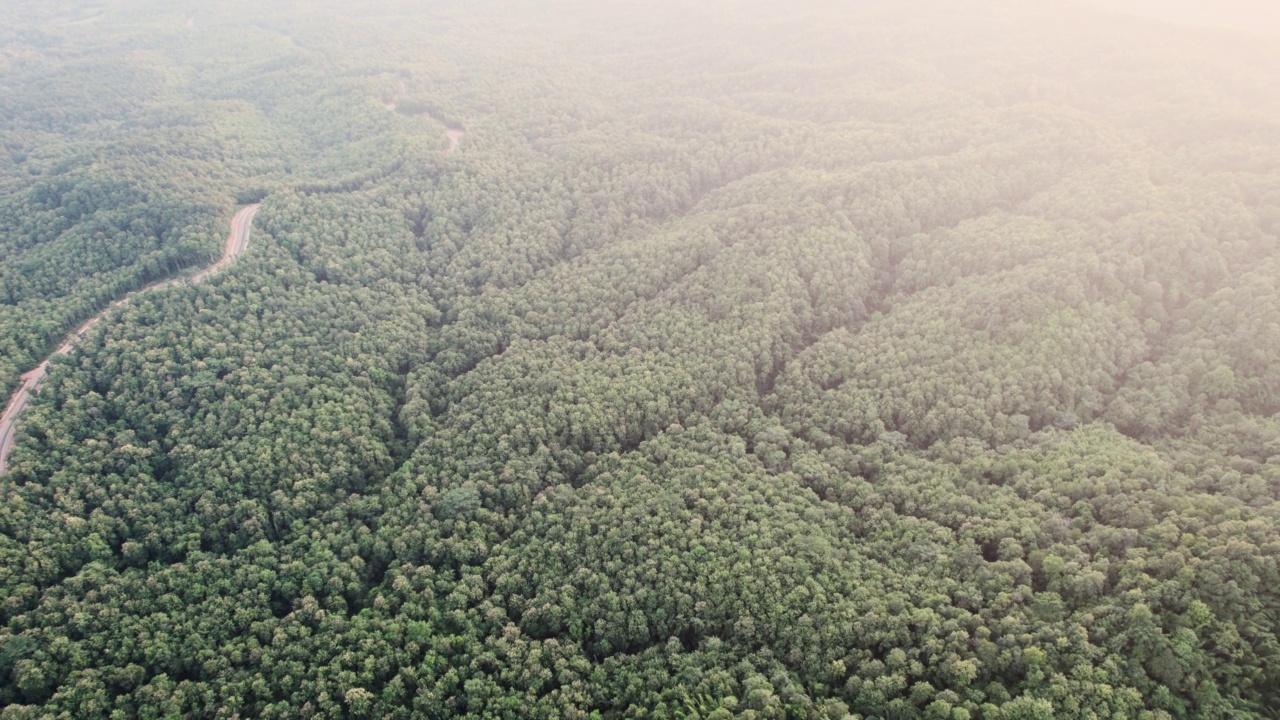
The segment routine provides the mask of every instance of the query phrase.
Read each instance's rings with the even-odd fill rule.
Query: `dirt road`
[[[147,286],[115,302],[79,327],[47,358],[32,370],[22,375],[21,384],[10,399],[0,420],[0,475],[7,471],[7,460],[15,439],[17,418],[29,402],[32,395],[42,384],[47,374],[49,362],[55,356],[69,353],[88,329],[114,309],[141,294],[183,282],[185,278],[181,277]],[[217,262],[191,276],[190,282],[198,283],[243,253],[247,247],[253,219],[260,205],[254,204],[243,208],[234,216],[230,234],[226,242],[223,255]]]

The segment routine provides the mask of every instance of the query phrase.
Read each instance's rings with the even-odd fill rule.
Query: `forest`
[[[0,4],[0,384],[6,396],[80,324],[105,311],[68,353],[51,357],[47,380],[22,413],[0,488],[0,718],[437,718],[963,720],[1280,718],[1280,45],[1264,26],[1179,24],[1075,0],[718,0],[699,4],[669,0],[307,0],[23,0]],[[181,280],[218,258],[237,207],[261,201],[246,254],[198,284]],[[107,309],[126,294],[173,277],[180,280]]]

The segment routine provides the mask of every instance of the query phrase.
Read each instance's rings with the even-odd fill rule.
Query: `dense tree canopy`
[[[0,7],[0,379],[9,389],[76,325],[128,291],[210,262],[236,205],[262,200],[249,253],[210,280],[143,293],[92,327],[25,411],[0,498],[0,718],[198,717],[903,718],[955,719],[1276,717],[1280,693],[1280,58],[1269,38],[1170,26],[1071,4],[988,2],[547,2],[333,3],[58,2]]]

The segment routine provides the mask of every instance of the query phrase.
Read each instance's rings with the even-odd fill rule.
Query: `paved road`
[[[86,331],[113,309],[128,302],[133,297],[150,291],[182,282],[185,278],[175,278],[145,287],[117,301],[86,322],[74,332],[47,358],[32,370],[22,375],[22,382],[9,401],[0,420],[0,475],[7,471],[7,460],[15,439],[17,418],[29,402],[32,395],[42,384],[46,376],[50,360],[55,356],[69,353]],[[193,275],[190,282],[199,282],[223,267],[246,250],[254,216],[259,208],[257,203],[243,208],[234,216],[230,234],[226,242],[223,255],[218,261]]]

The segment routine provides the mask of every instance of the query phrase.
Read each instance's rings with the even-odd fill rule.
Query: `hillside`
[[[1177,26],[1065,2],[608,2],[494,0],[216,3],[56,2],[0,7],[0,379],[11,389],[76,327],[134,288],[199,270],[219,256],[236,206],[261,201],[248,251],[214,275],[139,295],[91,326],[23,411],[0,498],[0,718],[479,718],[1277,718],[1280,691],[1280,48],[1260,34]]]

